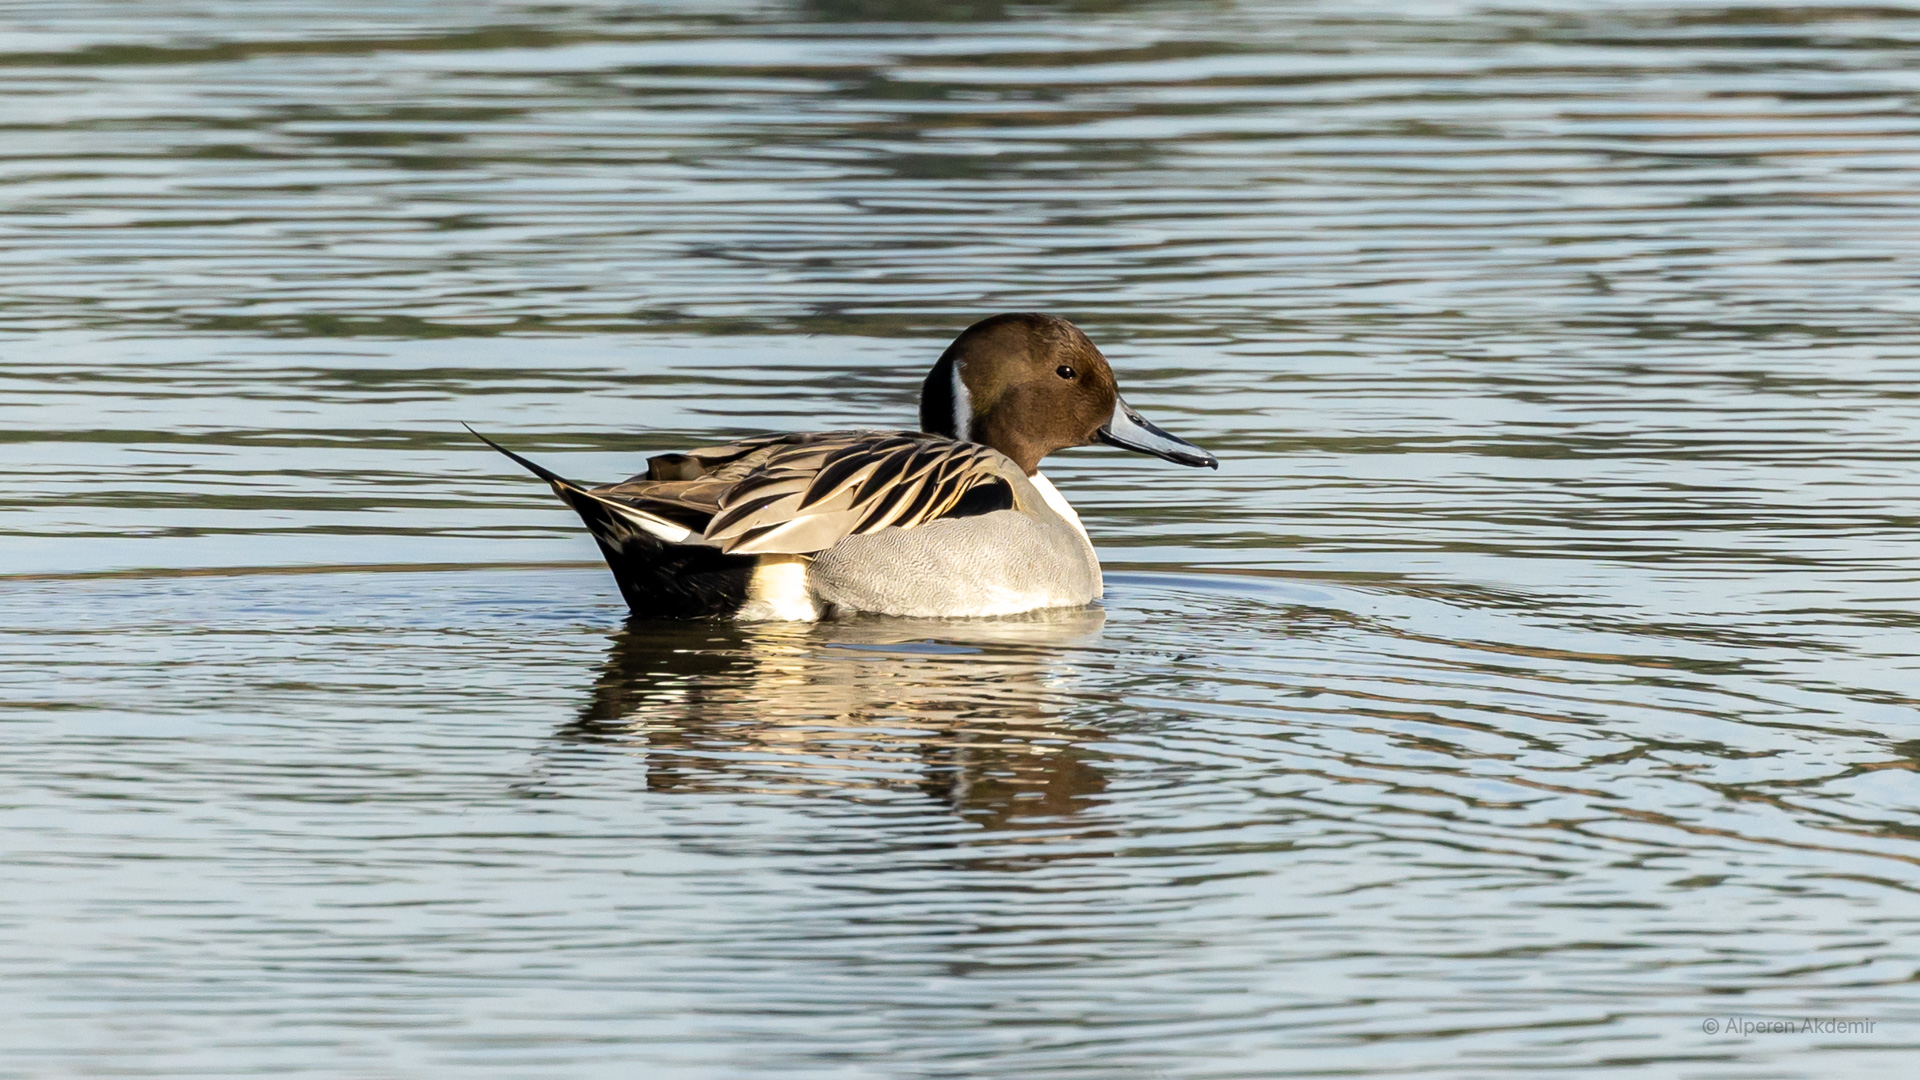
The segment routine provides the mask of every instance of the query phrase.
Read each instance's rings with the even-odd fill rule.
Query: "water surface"
[[[1461,5],[822,0],[785,5],[184,2],[11,4],[0,51],[0,730],[5,730],[0,1076],[170,1076],[1169,1077],[1595,1075],[1896,1076],[1920,1048],[1920,693],[1920,262],[1920,8],[1656,3]],[[1007,308],[1064,313],[1102,344],[1141,411],[1223,457],[1207,475],[1100,448],[1050,460],[1110,568],[1104,608],[968,624],[868,618],[814,627],[631,624],[572,514],[458,427],[464,420],[582,480],[623,477],[648,453],[765,429],[907,424],[922,373],[959,327]],[[1871,1019],[1872,1032],[1745,1035],[1704,1028],[1735,1017]]]

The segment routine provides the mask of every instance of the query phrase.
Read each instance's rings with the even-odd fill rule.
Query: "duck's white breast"
[[[1068,501],[1042,473],[1036,472],[1027,478],[1052,510],[1070,524],[1091,547],[1090,538],[1077,513]]]

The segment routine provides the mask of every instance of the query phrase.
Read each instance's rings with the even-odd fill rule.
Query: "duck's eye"
[[[1073,380],[1076,376],[1076,372],[1072,367],[1065,365],[1061,365],[1056,370],[1056,374],[1061,378],[1067,380]]]

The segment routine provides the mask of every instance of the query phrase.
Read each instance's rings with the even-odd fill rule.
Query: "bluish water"
[[[1919,8],[1625,3],[1502,6],[821,0],[805,5],[204,3],[9,5],[0,17],[0,805],[0,1076],[1169,1077],[1600,1075],[1821,1078],[1903,1075],[1920,1047],[1920,786],[1920,307]],[[1142,412],[1223,457],[1218,475],[1092,449],[1048,461],[1110,568],[1104,608],[1007,621],[854,620],[813,627],[633,626],[572,514],[458,427],[466,420],[582,480],[624,477],[649,453],[766,429],[910,424],[923,372],[968,321],[1009,308],[1066,314],[1100,342]],[[1778,1018],[1871,1021],[1872,1030],[1729,1033],[1720,1024]]]

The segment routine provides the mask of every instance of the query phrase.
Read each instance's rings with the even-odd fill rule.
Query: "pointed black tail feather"
[[[463,423],[463,427],[484,443],[550,484],[556,494],[580,515],[584,522],[603,546],[610,544],[618,552],[635,538],[644,538],[648,546],[658,546],[665,541],[650,533],[629,516],[638,512],[596,495],[583,485],[570,480],[502,446]]]
[[[732,556],[706,545],[671,543],[637,523],[633,516],[645,512],[594,494],[589,489],[505,448],[463,423],[471,434],[547,483],[577,513],[594,537],[632,613],[643,618],[692,618],[734,615],[745,601],[749,579],[756,560],[750,556]],[[680,524],[648,513],[646,517],[668,528]]]
[[[508,450],[463,422],[462,427],[488,446],[517,463],[530,472],[558,488],[569,488],[585,492],[585,488],[520,455]]]

